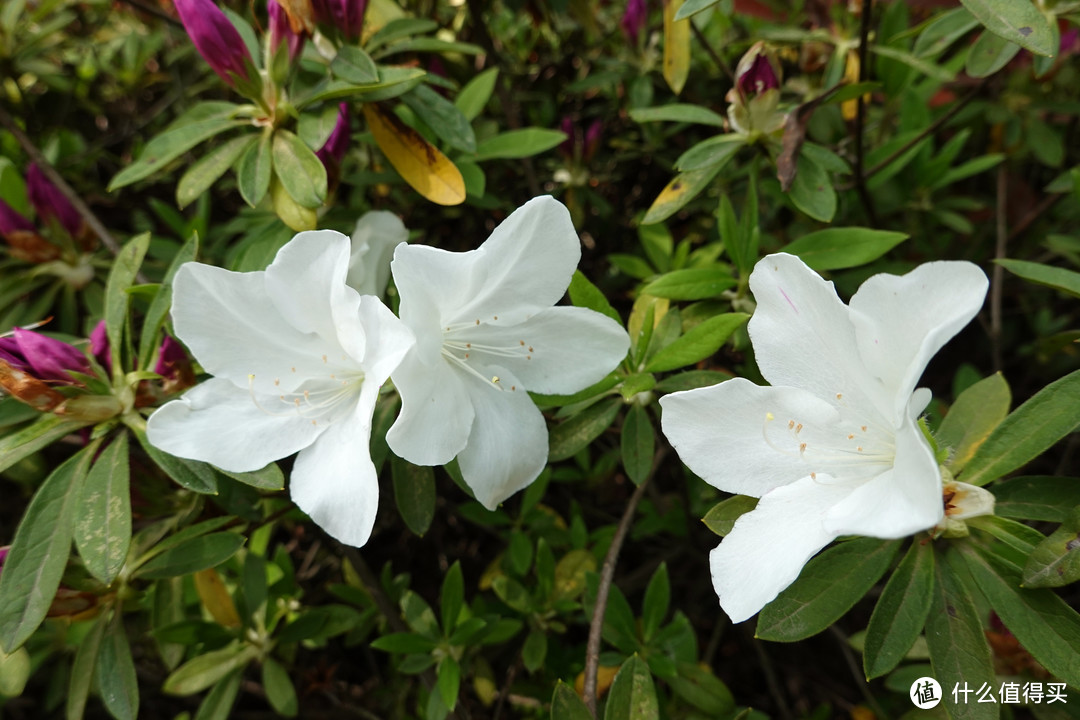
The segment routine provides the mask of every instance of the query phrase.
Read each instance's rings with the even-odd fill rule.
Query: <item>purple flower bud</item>
[[[83,227],[82,217],[64,194],[51,182],[47,178],[36,164],[29,164],[26,175],[28,197],[36,212],[40,222],[45,223],[55,219],[73,238],[81,234]]]
[[[637,44],[639,36],[646,24],[648,12],[646,0],[628,0],[624,13],[620,21],[620,26],[624,34],[632,44]]]
[[[6,236],[12,233],[21,231],[30,232],[34,232],[35,228],[33,224],[4,201],[0,199],[0,235]]]
[[[780,87],[779,74],[779,69],[762,42],[758,42],[741,58],[735,72],[736,78],[736,87],[740,95],[744,98],[749,98],[762,94],[768,90]]]
[[[587,160],[591,159],[598,147],[602,138],[603,128],[603,124],[600,119],[596,119],[590,124],[585,133],[584,142],[583,157]]]
[[[338,118],[334,127],[324,145],[315,153],[330,173],[340,166],[349,147],[351,136],[348,118],[348,103],[340,103]]]
[[[89,337],[91,353],[102,367],[107,370],[111,368],[111,352],[107,335],[106,321],[102,320],[97,323]]]
[[[159,349],[159,356],[154,368],[154,372],[169,380],[175,380],[186,370],[190,369],[191,363],[182,345],[166,334]]]
[[[68,371],[76,371],[82,373],[90,373],[89,363],[81,351],[69,344],[30,330],[15,328],[11,336],[0,338],[0,358],[17,368],[23,370],[39,380],[72,383],[72,378]]]
[[[560,144],[558,149],[560,154],[564,156],[568,161],[574,159],[576,135],[577,130],[570,116],[564,116],[560,123],[560,130],[566,135],[566,139]]]
[[[198,51],[215,72],[229,85],[235,87],[237,78],[250,81],[249,71],[255,65],[239,32],[212,0],[175,0],[175,6],[182,22]]]
[[[282,42],[287,42],[290,63],[295,61],[302,51],[305,38],[303,34],[294,31],[291,21],[282,5],[276,0],[268,0],[267,6],[269,21],[269,29],[270,47],[275,51]]]
[[[327,23],[334,26],[348,39],[353,39],[360,36],[367,4],[367,0],[313,0],[313,6],[316,16],[320,22]]]

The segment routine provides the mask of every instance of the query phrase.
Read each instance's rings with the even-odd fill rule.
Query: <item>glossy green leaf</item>
[[[1045,387],[1004,419],[978,449],[966,466],[960,479],[969,484],[981,486],[1019,468],[1048,449],[1080,424],[1080,371],[1075,371]]]
[[[287,671],[274,658],[266,657],[262,663],[262,682],[268,701],[276,713],[285,717],[296,717],[298,713],[298,700],[294,685]]]
[[[403,654],[428,653],[436,646],[436,642],[429,638],[413,633],[391,633],[378,637],[369,644],[372,648],[388,652]]]
[[[403,96],[401,100],[449,146],[467,153],[474,153],[477,149],[475,134],[469,121],[455,105],[440,95],[428,85],[422,84]]]
[[[1053,35],[1049,19],[1028,0],[961,0],[965,8],[990,31],[1039,55],[1049,56],[1054,54],[1057,49],[1053,44]]]
[[[88,571],[106,585],[110,584],[123,566],[130,546],[132,524],[129,482],[129,444],[127,430],[121,430],[94,463],[82,486],[82,493],[74,529],[76,545]]]
[[[444,577],[441,593],[441,601],[440,605],[443,633],[448,636],[457,625],[459,616],[464,605],[464,581],[460,561],[455,561]]]
[[[253,135],[243,135],[231,139],[195,162],[179,181],[176,190],[176,203],[182,209],[196,200],[206,192],[228,169],[234,165],[244,152],[258,141],[258,137]]]
[[[783,252],[799,256],[810,268],[819,271],[842,269],[864,265],[877,259],[910,236],[905,233],[858,227],[845,228],[828,228],[805,235],[784,247]]]
[[[454,100],[454,104],[466,119],[471,122],[480,115],[494,91],[498,77],[499,67],[492,67],[472,77],[461,89]]]
[[[623,663],[610,688],[604,714],[604,720],[653,720],[659,716],[659,706],[655,688],[648,665],[635,653]]]
[[[1008,385],[1001,373],[996,373],[969,387],[958,396],[935,435],[939,446],[951,449],[947,467],[955,475],[960,472],[986,439],[1008,414],[1011,403],[1011,393]]]
[[[677,676],[665,679],[676,695],[686,701],[711,718],[728,717],[732,720],[737,720],[731,716],[735,709],[735,702],[731,692],[725,684],[708,670],[694,663],[680,662],[677,666]]]
[[[1011,259],[1000,259],[995,262],[1015,274],[1029,281],[1056,289],[1080,299],[1080,273],[1070,270],[1038,263]]]
[[[933,597],[934,577],[934,551],[931,542],[916,538],[887,583],[875,607],[867,629],[863,658],[863,666],[867,678],[871,679],[888,673],[897,666],[921,634],[928,615]]]
[[[237,185],[242,197],[249,206],[256,207],[266,195],[269,189],[272,174],[273,162],[272,144],[273,134],[264,133],[251,145],[247,147],[237,167]]]
[[[733,287],[738,283],[731,275],[730,270],[720,267],[675,270],[660,276],[642,289],[643,294],[674,300],[698,300],[719,297],[723,291]]]
[[[128,290],[134,284],[150,241],[150,233],[146,232],[135,237],[125,244],[115,259],[106,283],[104,316],[114,367],[123,367],[123,334],[126,325],[129,299]]]
[[[996,483],[990,487],[996,498],[995,514],[1002,517],[1056,522],[1064,522],[1068,516],[1070,509],[1080,504],[1080,478],[1049,476],[1024,476]]]
[[[227,532],[217,532],[191,538],[165,551],[148,561],[138,569],[136,574],[140,577],[148,579],[166,578],[188,574],[218,566],[231,557],[244,545],[245,537],[239,533]]]
[[[750,316],[744,313],[725,313],[711,318],[695,326],[669,345],[656,353],[647,363],[645,367],[646,372],[659,372],[668,371],[692,365],[715,354],[739,328],[746,324]]]
[[[592,715],[583,701],[577,694],[572,687],[560,680],[557,680],[551,703],[551,720],[594,720]]]
[[[379,82],[379,72],[373,60],[364,50],[355,45],[344,44],[339,47],[336,55],[330,64],[330,70],[333,75],[347,82],[358,85],[367,85]]]
[[[619,315],[611,305],[602,291],[598,288],[579,270],[575,270],[569,286],[569,293],[571,301],[575,306],[589,308],[610,318],[621,325],[622,321]]]
[[[144,428],[138,427],[131,428],[143,449],[150,457],[166,474],[183,487],[194,492],[204,494],[217,494],[217,485],[213,469],[205,463],[178,458],[162,451],[149,443]]]
[[[668,612],[671,594],[670,581],[666,563],[662,561],[654,573],[646,589],[642,607],[642,636],[646,642],[652,639],[661,626]]]
[[[117,616],[109,625],[102,639],[96,663],[94,669],[97,687],[103,702],[110,713],[117,720],[134,720],[138,717],[139,701],[139,691],[134,664],[128,639],[121,616]]]
[[[1036,546],[1028,558],[1023,570],[1022,578],[1024,587],[1061,587],[1080,580],[1080,506],[1074,508],[1068,517],[1056,531]]]
[[[630,118],[639,123],[663,121],[683,122],[709,125],[723,128],[726,124],[725,118],[717,113],[702,106],[680,103],[675,103],[661,106],[644,108],[634,108],[629,111]]]
[[[759,613],[755,636],[761,639],[788,642],[804,639],[824,630],[842,616],[868,592],[889,567],[901,543],[897,540],[885,541],[872,538],[859,538],[835,545],[809,561],[796,581],[782,592]]]
[[[732,159],[745,144],[745,139],[742,135],[730,134],[722,134],[696,144],[679,156],[675,163],[675,168],[682,173],[710,168],[720,170]]]
[[[655,431],[647,411],[641,405],[633,403],[624,420],[621,433],[621,454],[623,466],[628,476],[636,485],[640,485],[648,476],[651,471],[655,452]]]
[[[158,347],[158,336],[171,307],[173,279],[177,271],[183,264],[194,260],[199,250],[199,238],[197,233],[193,233],[173,257],[165,276],[147,311],[143,323],[138,348],[139,370],[152,369],[155,351]]]
[[[446,656],[439,663],[436,682],[438,692],[446,708],[450,710],[455,709],[460,688],[461,673],[460,664],[451,656]]]
[[[476,155],[472,159],[476,162],[499,158],[514,159],[537,155],[553,148],[565,141],[567,136],[563,132],[544,128],[530,127],[505,132],[477,143]]]
[[[213,685],[234,671],[244,667],[259,655],[260,650],[253,646],[235,641],[225,647],[199,655],[187,662],[167,677],[162,688],[165,693],[183,696],[200,692]]]
[[[0,646],[8,653],[18,649],[43,621],[56,593],[70,553],[73,524],[83,482],[98,444],[94,442],[65,461],[51,473],[38,489],[28,505],[16,530],[0,576]]]
[[[601,435],[612,424],[622,403],[620,398],[608,398],[599,401],[576,415],[550,429],[549,434],[549,463],[571,457]]]
[[[107,190],[111,192],[148,177],[160,171],[169,163],[187,151],[210,138],[237,127],[247,124],[248,120],[236,120],[225,118],[215,118],[180,126],[168,130],[153,138],[146,146],[137,160],[117,174],[109,184]]]
[[[706,514],[702,521],[708,529],[717,535],[723,537],[730,533],[739,517],[755,509],[759,498],[743,495],[735,495],[714,505]]]
[[[275,491],[284,489],[284,475],[276,462],[272,462],[259,470],[244,472],[235,472],[223,470],[219,468],[217,470],[223,474],[246,485],[260,489]]]
[[[380,66],[380,82],[366,85],[358,85],[339,80],[329,80],[319,83],[307,92],[299,95],[293,103],[299,111],[311,104],[355,96],[366,102],[374,102],[395,98],[421,83],[427,73],[423,69],[414,67]]]
[[[272,151],[274,172],[289,196],[302,207],[313,209],[319,208],[327,197],[327,176],[325,167],[313,151],[309,148],[292,132],[279,128],[273,134]]]
[[[81,421],[69,420],[59,416],[50,414],[42,414],[36,421],[17,431],[0,438],[0,471],[5,470],[26,457],[89,424]]]
[[[668,393],[711,386],[733,378],[729,373],[713,370],[691,370],[669,376],[659,381],[655,388],[657,392]]]
[[[394,456],[392,460],[392,469],[394,496],[398,510],[407,527],[416,535],[422,537],[428,530],[434,517],[436,498],[434,471],[432,467],[415,465]]]
[[[822,222],[830,222],[835,214],[837,203],[837,197],[828,174],[823,168],[803,153],[798,158],[796,175],[790,188],[789,196],[795,207],[811,217]]]

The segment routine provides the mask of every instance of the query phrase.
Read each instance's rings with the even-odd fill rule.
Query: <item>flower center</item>
[[[486,371],[487,366],[504,364],[507,359],[531,361],[535,352],[534,346],[525,339],[517,337],[510,329],[487,325],[479,319],[475,321],[444,326],[441,354],[448,361],[488,384],[500,390],[517,391],[517,385],[506,386],[498,376]],[[497,322],[498,315],[491,317]]]
[[[293,415],[310,420],[312,425],[332,423],[350,411],[355,405],[364,381],[364,373],[358,369],[305,380],[295,391],[275,395],[257,392],[254,387],[254,374],[248,374],[249,392],[253,402],[264,413],[277,417]],[[279,379],[275,379],[274,384],[279,386]]]

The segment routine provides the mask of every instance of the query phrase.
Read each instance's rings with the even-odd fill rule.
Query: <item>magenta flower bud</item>
[[[230,86],[235,87],[237,79],[252,81],[249,73],[254,64],[250,54],[239,32],[212,0],[175,0],[175,5],[181,21],[199,53],[217,74]]]
[[[367,4],[367,0],[313,0],[313,6],[320,21],[335,26],[347,39],[353,39],[360,36]]]
[[[628,0],[624,13],[620,21],[620,26],[624,34],[632,44],[637,44],[639,36],[646,24],[648,12],[646,0]]]
[[[107,335],[107,330],[105,321],[101,319],[94,328],[89,337],[91,353],[101,366],[107,370],[111,368],[111,351]]]
[[[603,124],[600,119],[596,119],[590,124],[585,133],[583,156],[586,160],[591,159],[598,147],[602,138]]]
[[[90,372],[89,363],[81,351],[69,344],[30,330],[15,328],[12,335],[0,338],[0,359],[40,380],[67,383],[73,383],[69,370],[86,374]]]
[[[185,371],[190,369],[191,363],[182,345],[166,334],[159,349],[159,356],[154,368],[154,372],[169,380],[175,380]]]
[[[778,68],[762,43],[758,42],[741,59],[736,70],[736,86],[738,91],[745,99],[762,94],[768,90],[780,87]]]
[[[53,220],[57,222],[73,237],[80,235],[83,228],[83,221],[81,216],[65,195],[47,178],[37,165],[32,163],[27,169],[26,180],[28,198],[34,207],[40,222],[44,224]]]
[[[570,116],[564,116],[561,121],[559,129],[566,135],[566,139],[559,146],[559,151],[567,160],[572,160],[575,153],[575,145],[577,130]]]
[[[294,31],[285,9],[275,0],[268,0],[267,6],[269,21],[269,30],[270,46],[275,52],[282,42],[288,42],[288,53],[290,62],[294,62],[300,54],[305,40],[305,36]]]
[[[0,199],[0,235],[6,236],[12,233],[21,231],[28,232],[34,232],[35,228],[33,224],[4,201]]]
[[[333,172],[342,162],[350,144],[351,135],[348,118],[348,103],[340,103],[338,118],[332,131],[323,146],[315,153],[329,172]]]

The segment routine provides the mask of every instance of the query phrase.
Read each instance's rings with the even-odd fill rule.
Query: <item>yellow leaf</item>
[[[406,125],[393,113],[374,103],[365,103],[362,108],[374,139],[389,161],[407,183],[428,200],[441,205],[456,205],[465,201],[466,193],[463,177],[457,167],[436,148],[429,143],[414,129]]]
[[[610,687],[619,669],[619,666],[607,666],[599,665],[597,672],[597,698],[602,697]],[[583,696],[584,692],[584,670],[576,677],[574,685],[576,691],[579,696]]]
[[[676,95],[680,94],[688,77],[690,61],[690,18],[675,22],[674,18],[684,0],[664,0],[664,38],[663,75],[668,85]]]
[[[211,568],[194,573],[194,578],[197,591],[203,605],[218,624],[224,627],[239,627],[241,622],[232,599],[221,578],[215,569]]]
[[[301,206],[292,198],[275,175],[271,182],[269,191],[275,213],[287,226],[296,231],[315,230],[317,222],[317,214],[315,210]]]
[[[860,70],[860,59],[857,50],[852,49],[848,51],[846,62],[844,77],[846,81],[853,84],[859,82]],[[853,99],[841,103],[841,113],[845,121],[849,121],[854,120],[857,114],[858,99]],[[863,97],[864,102],[870,101],[870,94],[865,94]]]

